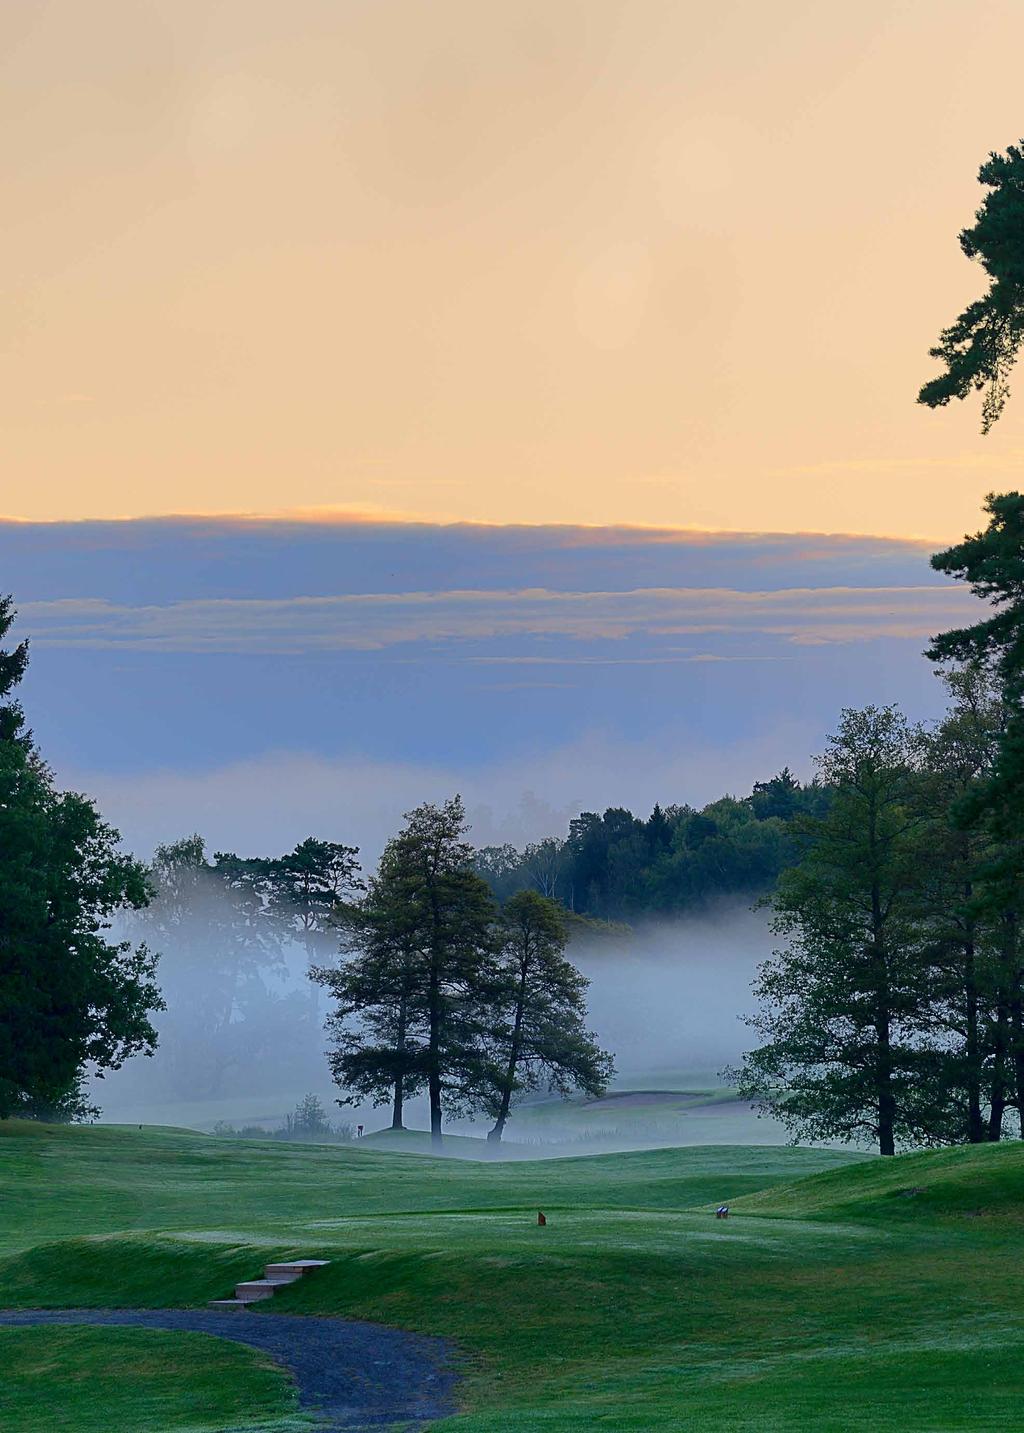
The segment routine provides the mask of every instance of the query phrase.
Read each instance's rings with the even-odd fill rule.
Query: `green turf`
[[[87,1433],[109,1433],[112,1429],[146,1433],[220,1433],[235,1429],[249,1433],[312,1433],[312,1421],[297,1414],[295,1390],[282,1372],[255,1350],[202,1334],[111,1328],[40,1328],[0,1329],[0,1429],[7,1433],[52,1433],[56,1429]]]
[[[1019,1214],[1024,1205],[1024,1145],[926,1153],[885,1161],[832,1151],[757,1147],[699,1147],[508,1165],[447,1161],[374,1149],[221,1141],[183,1132],[94,1129],[43,1130],[11,1126],[0,1140],[1,1306],[201,1304],[281,1254],[330,1258],[330,1267],[276,1295],[274,1310],[353,1315],[452,1337],[464,1357],[463,1413],[442,1425],[446,1433],[572,1433],[599,1427],[621,1430],[846,1429],[885,1433],[1014,1427],[1024,1420],[1024,1295]],[[735,1204],[731,1219],[716,1221],[709,1210],[722,1198]],[[537,1207],[549,1215],[546,1229],[536,1226]]]

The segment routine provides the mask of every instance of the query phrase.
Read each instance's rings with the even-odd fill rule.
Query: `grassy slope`
[[[870,1160],[853,1169],[830,1171],[789,1184],[770,1188],[739,1200],[735,1209],[743,1213],[909,1221],[942,1216],[1020,1218],[1024,1213],[1024,1143],[1013,1142],[991,1146],[973,1146],[916,1152],[894,1160]]]
[[[276,1296],[275,1309],[352,1314],[455,1337],[467,1354],[467,1413],[451,1421],[452,1433],[548,1433],[553,1430],[800,1429],[940,1430],[1014,1427],[1024,1392],[1024,1279],[1019,1273],[1020,1230],[1012,1214],[1024,1196],[1024,1152],[1011,1147],[875,1161],[822,1151],[757,1148],[695,1148],[522,1165],[471,1164],[374,1151],[222,1142],[173,1131],[16,1130],[0,1143],[0,1188],[8,1253],[0,1263],[0,1304],[170,1304],[202,1301],[277,1253],[300,1252],[331,1258],[330,1268]],[[720,1198],[744,1213],[719,1223],[706,1210]],[[891,1191],[909,1186],[937,1192],[902,1199]],[[538,1205],[550,1216],[546,1229],[535,1224]],[[1002,1192],[977,1200],[982,1184]],[[792,1178],[821,1170],[800,1186]]]
[[[201,1334],[171,1334],[153,1330],[69,1328],[6,1329],[2,1331],[3,1389],[0,1401],[0,1427],[24,1433],[52,1433],[57,1428],[83,1433],[106,1433],[115,1428],[138,1433],[222,1433],[228,1429],[257,1433],[312,1432],[309,1420],[296,1414],[295,1390],[282,1372],[256,1351]]]

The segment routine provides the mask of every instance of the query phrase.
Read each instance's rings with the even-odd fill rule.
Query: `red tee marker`
[[[538,1211],[538,1216],[537,1220],[538,1226],[546,1226],[547,1221],[545,1216],[543,1212]]]

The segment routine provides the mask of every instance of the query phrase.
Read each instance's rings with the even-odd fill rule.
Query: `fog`
[[[150,917],[126,927],[123,934],[145,939],[162,952],[159,976],[168,1008],[155,1018],[161,1041],[153,1058],[136,1058],[92,1087],[107,1121],[176,1124],[209,1130],[218,1122],[276,1130],[306,1092],[317,1094],[334,1119],[372,1131],[388,1125],[389,1109],[366,1106],[339,1109],[324,1054],[327,1042],[322,1025],[330,1007],[325,993],[308,979],[309,950],[295,943],[252,944],[241,931],[225,897],[211,887],[192,900],[187,920]],[[697,917],[646,924],[636,930],[572,946],[569,955],[590,980],[589,1021],[603,1047],[614,1053],[617,1071],[613,1089],[670,1091],[719,1085],[718,1072],[741,1053],[747,1033],[739,1017],[751,1007],[750,984],[756,965],[772,948],[765,916],[738,904]],[[647,1111],[641,1128],[633,1110],[610,1117],[601,1107],[579,1103],[570,1110],[574,1123],[561,1122],[546,1105],[541,1127],[535,1098],[514,1113],[506,1134],[510,1155],[519,1142],[541,1153],[539,1146],[569,1142],[581,1146],[599,1139],[602,1148],[703,1141],[673,1114],[666,1123]],[[428,1123],[424,1100],[407,1104],[407,1125],[424,1129]],[[463,1123],[452,1127],[466,1133],[482,1133],[484,1127]]]
[[[475,846],[510,842],[518,846],[564,831],[571,815],[621,804],[641,813],[676,800],[699,806],[728,792],[743,794],[787,763],[803,778],[812,772],[795,764],[793,754],[818,749],[822,733],[813,723],[793,720],[770,726],[750,740],[729,741],[728,746],[688,740],[677,750],[658,750],[645,741],[625,741],[597,731],[543,751],[514,754],[493,763],[426,764],[279,752],[202,771],[113,772],[109,770],[59,769],[64,786],[89,792],[132,850],[147,859],[157,846],[199,829],[211,848],[253,855],[286,850],[308,835],[362,846],[364,864],[372,865],[387,839],[401,826],[404,813],[424,801],[442,801],[458,790],[464,798]]]
[[[724,907],[705,915],[642,925],[621,945],[576,946],[571,953],[576,964],[591,981],[589,1000],[591,1023],[603,1046],[615,1052],[618,1071],[623,1075],[715,1071],[738,1058],[750,1036],[738,1017],[752,1009],[750,986],[756,967],[773,948],[766,915],[741,904]]]

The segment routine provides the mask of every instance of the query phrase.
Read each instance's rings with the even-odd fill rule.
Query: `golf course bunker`
[[[357,1321],[321,1317],[171,1309],[156,1311],[114,1310],[72,1310],[0,1312],[0,1327],[51,1325],[123,1326],[208,1334],[246,1344],[270,1356],[294,1376],[302,1410],[320,1415],[319,1433],[344,1433],[402,1422],[424,1423],[456,1412],[452,1394],[456,1378],[450,1366],[451,1347],[442,1340]]]

